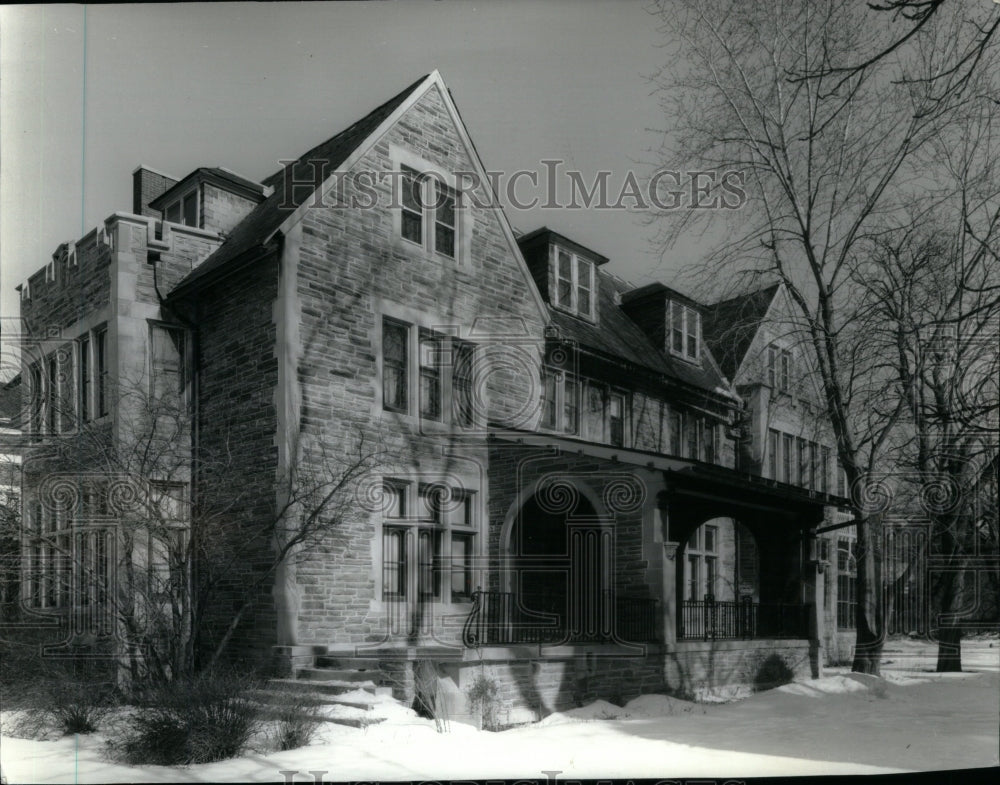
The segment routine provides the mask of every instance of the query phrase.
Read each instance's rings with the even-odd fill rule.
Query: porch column
[[[805,586],[805,601],[811,604],[809,620],[810,655],[812,678],[822,677],[825,615],[824,611],[825,599],[825,577],[824,573],[825,563],[821,559],[818,540],[815,532],[810,532],[808,543],[808,559],[803,571]]]
[[[663,546],[663,574],[662,597],[663,642],[668,645],[675,644],[677,639],[677,610],[676,573],[677,569],[676,558],[680,542],[664,541]]]
[[[662,546],[662,556],[661,615],[663,643],[669,646],[675,644],[677,639],[677,569],[676,558],[680,543],[671,540],[669,504],[672,488],[668,485],[657,496],[656,502],[657,524],[654,540]]]

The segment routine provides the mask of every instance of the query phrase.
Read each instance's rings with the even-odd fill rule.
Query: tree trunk
[[[962,668],[961,661],[961,646],[962,630],[960,626],[949,626],[938,629],[938,650],[936,672],[961,672]]]
[[[960,613],[964,604],[964,572],[960,570],[950,569],[943,574],[938,586],[940,609],[938,619],[940,623],[934,631],[938,641],[937,672],[961,672],[961,648],[962,628],[956,618]]]
[[[881,575],[881,521],[876,515],[857,523],[858,540],[857,561],[857,594],[856,623],[857,633],[852,672],[879,675],[884,639],[884,612]]]

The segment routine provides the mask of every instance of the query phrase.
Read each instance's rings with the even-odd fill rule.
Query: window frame
[[[149,394],[153,401],[161,400],[157,395],[157,381],[160,374],[171,373],[170,368],[157,367],[156,344],[155,336],[158,330],[166,333],[169,340],[174,341],[170,334],[179,335],[180,341],[173,343],[178,349],[176,376],[177,388],[173,393],[162,393],[161,397],[171,394],[176,394],[179,407],[183,411],[188,411],[191,403],[190,388],[191,377],[190,368],[190,332],[180,325],[150,320],[148,333],[149,345]]]
[[[390,316],[383,315],[381,321],[380,348],[380,383],[382,410],[400,414],[410,414],[410,332],[413,325]],[[390,361],[386,341],[389,330],[398,330],[401,334],[402,355],[400,359],[394,357]],[[391,397],[398,402],[388,403],[387,368],[394,368],[400,376],[396,381],[397,394]]]
[[[544,364],[541,369],[541,387],[543,395],[539,427],[550,432],[580,436],[582,379],[574,375]],[[572,388],[573,404],[569,405],[567,401],[567,386]],[[573,426],[572,430],[566,426],[572,412]]]
[[[163,222],[195,228],[201,228],[202,196],[200,187],[195,185],[164,206],[161,214]],[[194,197],[194,222],[189,224],[187,220],[186,202],[190,197]],[[173,220],[167,215],[173,208],[177,208],[177,220]]]
[[[671,299],[669,303],[669,312],[667,316],[667,324],[669,339],[666,344],[670,354],[692,363],[700,365],[702,342],[701,317],[701,311],[693,306]],[[680,349],[676,348],[678,334],[680,338]],[[694,321],[694,329],[691,328],[691,321]],[[691,345],[693,340],[693,351]],[[678,323],[678,314],[680,318]]]
[[[382,547],[380,596],[383,602],[408,603],[412,601],[443,604],[471,603],[475,574],[474,561],[479,543],[476,507],[476,493],[466,489],[446,486],[449,502],[438,505],[441,483],[419,483],[413,480],[396,478],[382,478],[383,489],[392,489],[399,499],[398,507],[387,507],[384,500],[381,516]],[[458,571],[453,558],[454,542],[465,542],[465,552]],[[387,561],[389,540],[394,540],[399,549],[396,560]],[[459,570],[462,576],[461,581],[468,591],[454,591],[455,575]],[[394,576],[392,582],[399,590],[389,591],[388,575]],[[416,499],[415,508],[411,511],[408,499]],[[428,541],[430,546],[429,552],[423,547]]]
[[[435,258],[439,258],[463,265],[468,257],[470,218],[466,200],[455,176],[401,147],[390,145],[390,160],[393,195],[393,235],[407,245]],[[438,236],[441,227],[453,233],[451,253],[439,247]],[[406,214],[417,218],[415,225],[420,227],[420,240],[406,236]],[[439,219],[444,209],[442,199],[453,201],[452,215],[453,225]],[[415,199],[405,199],[407,182],[416,183]]]
[[[596,322],[597,304],[597,265],[590,259],[557,243],[552,243],[550,247],[553,286],[551,300],[553,306],[572,315]],[[560,265],[560,253],[568,257],[570,274],[568,278],[561,274]],[[585,311],[580,308],[580,290],[589,293],[589,308]],[[569,285],[569,303],[565,303],[560,293],[560,285],[563,281]],[[582,266],[587,272],[587,285],[580,283],[580,272]]]

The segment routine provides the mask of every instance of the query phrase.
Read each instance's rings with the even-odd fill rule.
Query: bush
[[[308,745],[312,740],[322,721],[321,715],[315,707],[302,705],[289,695],[278,708],[275,727],[270,734],[273,745],[278,751],[282,751],[294,749]]]
[[[483,674],[479,674],[467,690],[469,706],[473,713],[478,714],[483,729],[491,731],[499,730],[500,726],[499,716],[500,708],[499,685],[497,681]]]
[[[107,681],[82,681],[74,679],[68,672],[60,668],[50,667],[36,673],[31,682],[22,685],[17,695],[16,705],[24,709],[14,717],[6,731],[14,737],[38,739],[77,734],[95,733],[117,705],[118,697],[114,684]]]
[[[794,678],[794,673],[784,660],[777,653],[771,653],[758,665],[754,679],[754,689],[759,692],[792,682]]]
[[[256,678],[236,673],[207,673],[195,677],[182,679],[149,690],[141,698],[130,728],[126,729],[118,740],[108,742],[111,758],[130,765],[178,765],[218,761],[237,756],[261,726],[260,706],[248,697],[258,686]]]

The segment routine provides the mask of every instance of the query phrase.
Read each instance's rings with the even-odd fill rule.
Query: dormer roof
[[[265,194],[265,186],[235,173],[222,167],[199,167],[190,173],[154,199],[149,201],[149,206],[155,209],[161,209],[189,189],[192,184],[204,182],[209,182],[225,190],[256,201],[263,201]]]

